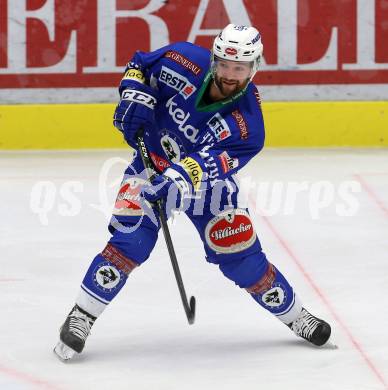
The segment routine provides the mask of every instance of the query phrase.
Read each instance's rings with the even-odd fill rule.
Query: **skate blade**
[[[333,342],[329,340],[329,341],[326,342],[322,347],[326,349],[331,349],[336,350],[334,349],[339,349],[339,346]]]
[[[59,341],[55,347],[53,351],[62,362],[66,362],[73,358],[73,357],[76,353],[75,351],[66,345],[61,341]]]

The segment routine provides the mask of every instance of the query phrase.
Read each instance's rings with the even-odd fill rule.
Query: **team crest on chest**
[[[174,163],[177,163],[183,159],[186,155],[185,149],[182,142],[178,137],[166,130],[159,133],[161,146],[168,160]]]

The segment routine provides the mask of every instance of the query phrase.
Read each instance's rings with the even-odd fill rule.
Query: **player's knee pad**
[[[141,225],[132,230],[123,231],[119,230],[114,231],[109,243],[119,250],[124,256],[133,260],[138,264],[141,264],[147,260],[156,243],[158,236],[158,230]]]
[[[245,288],[254,284],[257,280],[261,279],[265,272],[266,271],[268,262],[265,255],[262,251],[256,251],[253,253],[243,256],[230,255],[229,258],[225,258],[223,262],[219,264],[219,268],[227,278],[235,282],[240,288]]]

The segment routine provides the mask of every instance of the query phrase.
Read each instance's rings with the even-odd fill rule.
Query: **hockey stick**
[[[193,324],[195,320],[196,301],[194,296],[191,296],[189,304],[183,282],[178,263],[172,241],[167,222],[166,217],[163,211],[163,200],[156,201],[156,207],[159,214],[159,217],[170,258],[180,294],[189,325]],[[155,174],[150,173],[154,171],[152,162],[149,156],[143,137],[144,129],[140,128],[137,134],[137,140],[143,164],[148,173],[148,178],[151,182]]]

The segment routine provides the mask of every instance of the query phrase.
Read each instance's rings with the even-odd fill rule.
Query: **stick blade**
[[[196,300],[194,296],[191,296],[189,306],[190,306],[190,310],[188,314],[188,321],[190,325],[194,324],[195,320],[196,301]]]

